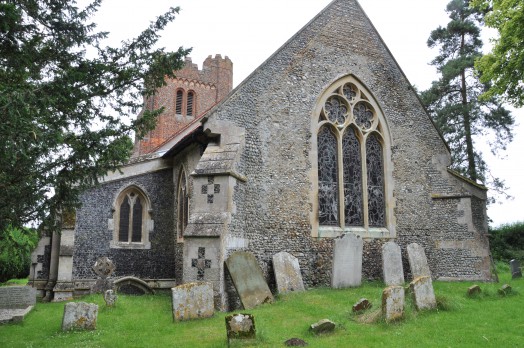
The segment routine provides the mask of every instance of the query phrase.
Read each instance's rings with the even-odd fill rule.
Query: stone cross
[[[100,257],[102,258],[97,259],[93,267],[93,271],[99,276],[103,279],[105,279],[113,274],[116,268],[114,264],[109,258],[105,257]]]
[[[204,279],[204,275],[205,269],[207,269],[211,268],[211,260],[207,259],[205,259],[205,248],[203,247],[199,247],[198,250],[198,258],[196,259],[192,259],[192,267],[196,268],[197,270],[197,280],[202,280]]]
[[[214,184],[214,177],[210,176],[208,178],[208,184],[206,185],[202,185],[201,188],[201,193],[207,195],[207,203],[211,204],[214,203],[214,194],[216,194],[220,193],[220,184]]]

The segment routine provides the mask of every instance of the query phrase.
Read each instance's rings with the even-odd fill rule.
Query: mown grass
[[[306,292],[279,296],[274,304],[261,306],[248,312],[255,315],[257,331],[256,347],[283,347],[285,340],[294,337],[302,338],[312,347],[524,347],[524,279],[512,280],[506,267],[499,267],[500,283],[478,283],[483,291],[473,298],[466,295],[467,288],[474,283],[433,282],[439,305],[437,310],[425,312],[416,312],[408,295],[406,299],[405,318],[400,322],[386,323],[381,318],[369,323],[351,312],[352,305],[364,296],[374,304],[371,312],[380,310],[381,295],[384,285],[379,282],[366,283],[359,288],[336,290],[325,288],[313,289]],[[217,312],[213,318],[184,322],[172,323],[171,298],[168,294],[149,296],[120,296],[115,308],[107,308],[101,295],[90,295],[80,300],[97,303],[99,307],[97,330],[89,332],[61,332],[61,325],[64,303],[38,303],[35,309],[20,323],[0,326],[0,347],[227,347],[224,318],[227,314]],[[338,324],[334,333],[315,337],[308,330],[309,325],[325,317]],[[503,296],[496,291],[505,283],[511,284],[513,294]]]

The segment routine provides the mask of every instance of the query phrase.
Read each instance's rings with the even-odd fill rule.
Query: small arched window
[[[150,210],[150,205],[149,201],[143,192],[134,185],[123,190],[118,196],[114,205],[114,211],[112,223],[113,227],[113,240],[110,247],[137,248],[149,248],[149,228],[152,224],[149,216]]]
[[[195,114],[195,95],[194,91],[189,91],[187,95],[187,102],[186,115],[189,116],[194,116]]]
[[[183,106],[183,100],[184,92],[182,89],[178,89],[176,92],[175,109],[175,111],[177,115],[181,115],[182,114]]]
[[[180,171],[178,190],[177,195],[177,228],[178,240],[183,241],[184,231],[186,228],[188,223],[189,211],[189,199],[187,187],[187,181],[186,176],[184,170]]]

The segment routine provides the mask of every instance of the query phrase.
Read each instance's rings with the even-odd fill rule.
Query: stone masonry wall
[[[99,257],[107,256],[115,263],[116,267],[115,277],[132,275],[144,279],[174,279],[177,275],[175,261],[175,238],[173,220],[174,209],[173,204],[173,183],[172,172],[169,168],[161,171],[128,178],[103,184],[84,193],[82,197],[82,206],[77,211],[73,260],[73,280],[86,279],[97,279],[92,267]],[[151,245],[151,249],[122,249],[110,248],[110,243],[113,237],[113,231],[108,228],[108,219],[113,219],[113,202],[120,191],[132,184],[142,188],[151,201],[152,218],[154,222],[154,230],[148,234]]]
[[[248,250],[255,254],[269,281],[273,282],[271,275],[271,256],[277,252],[286,251],[299,258],[304,280],[308,286],[329,285],[331,273],[332,239],[311,237],[312,225],[311,179],[317,169],[312,167],[312,122],[316,122],[313,111],[320,95],[339,78],[351,74],[361,81],[373,94],[387,120],[391,138],[392,181],[385,183],[393,186],[393,201],[389,203],[396,222],[396,242],[400,244],[404,254],[408,243],[417,242],[424,246],[434,275],[444,277],[483,277],[482,273],[473,264],[479,261],[465,241],[477,240],[481,232],[463,219],[465,213],[461,205],[469,199],[433,199],[432,194],[468,196],[469,191],[445,170],[450,161],[448,149],[426,113],[412,88],[355,0],[340,0],[334,2],[272,56],[235,90],[227,100],[216,108],[209,117],[214,120],[227,120],[245,129],[245,144],[238,170],[247,177],[247,182],[237,184],[233,197],[236,207],[228,232],[234,237],[248,240]],[[387,239],[375,239],[364,242],[364,277],[381,278],[381,262],[380,247]]]

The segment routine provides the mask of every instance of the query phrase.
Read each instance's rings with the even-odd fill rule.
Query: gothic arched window
[[[177,227],[178,239],[179,241],[183,240],[184,232],[185,228],[187,227],[189,214],[189,198],[188,194],[186,176],[184,170],[180,170],[179,181],[177,196]]]
[[[181,115],[182,114],[183,106],[183,100],[184,92],[182,89],[178,89],[176,92],[175,107],[175,112],[177,115]]]
[[[149,233],[150,219],[149,215],[150,211],[150,204],[144,193],[134,185],[123,190],[118,196],[114,205],[114,211],[112,223],[113,227],[113,240],[111,243],[111,247],[136,248],[149,248]]]
[[[379,109],[369,92],[354,78],[348,76],[331,86],[321,99],[316,115],[316,134],[318,174],[318,228],[327,227],[343,232],[353,230],[366,233],[371,228],[384,229],[388,227],[386,204],[385,153],[384,148],[386,127]]]

